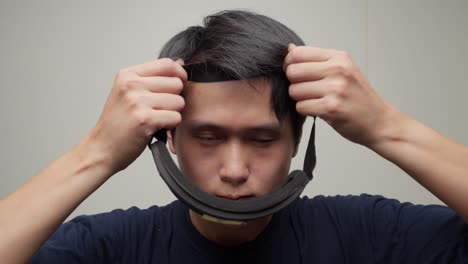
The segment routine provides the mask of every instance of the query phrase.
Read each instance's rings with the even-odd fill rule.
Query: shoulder
[[[401,202],[397,199],[393,199],[378,195],[361,194],[357,195],[318,196],[311,198],[306,196],[299,199],[295,205],[296,213],[301,214],[307,217],[316,217],[320,216],[320,219],[324,219],[350,223],[350,224],[364,221],[363,220],[382,223],[394,223],[411,222],[423,219],[445,219],[458,216],[454,211],[446,206],[438,205],[421,205],[408,202]]]
[[[424,205],[414,204],[410,202],[400,202],[399,200],[392,198],[388,198],[381,195],[362,194],[360,195],[345,195],[327,196],[319,195],[312,198],[305,196],[301,198],[298,204],[304,207],[324,207],[341,209],[347,211],[362,210],[366,210],[370,209],[375,210],[388,210],[408,208],[417,209],[425,209],[429,208],[434,210],[441,209],[447,209],[447,206],[435,205]]]
[[[387,202],[399,202],[395,199],[390,199],[380,195],[361,194],[359,195],[336,195],[332,196],[318,195],[311,198],[307,196],[302,197],[301,200],[305,202],[320,204],[325,204],[346,205],[359,203],[360,204],[364,203]]]
[[[341,212],[353,212],[372,209],[377,206],[398,205],[401,203],[398,200],[386,198],[380,195],[360,194],[362,195],[344,195],[328,196],[320,195],[310,198],[306,195],[298,200],[297,205],[300,209],[305,210],[338,210]]]
[[[42,263],[41,260],[56,260],[57,263],[68,263],[71,258],[77,259],[84,263],[98,262],[97,260],[112,262],[119,259],[132,259],[133,252],[150,252],[154,246],[168,231],[167,225],[171,223],[170,218],[174,210],[181,205],[177,201],[164,206],[154,206],[144,209],[133,207],[126,209],[117,209],[109,212],[91,215],[81,215],[61,225],[57,231],[50,237],[37,253],[33,259],[33,263]]]
[[[82,236],[84,234],[90,234],[90,237],[106,236],[110,234],[115,237],[123,238],[130,234],[136,234],[144,232],[151,226],[158,226],[166,222],[165,220],[174,208],[178,206],[177,201],[164,206],[152,206],[145,209],[141,209],[137,207],[133,207],[126,209],[116,209],[108,212],[90,215],[80,215],[61,225],[49,240],[59,240]]]
[[[109,212],[102,213],[91,215],[81,215],[74,218],[64,225],[89,224],[108,226],[119,225],[131,223],[135,224],[136,223],[154,222],[158,223],[162,221],[162,219],[168,215],[178,206],[178,202],[176,201],[164,206],[152,206],[148,208],[142,209],[138,207],[131,207],[127,209],[116,209]]]
[[[464,248],[458,246],[465,243],[468,228],[459,216],[449,207],[441,205],[420,205],[387,198],[380,195],[373,195],[364,194],[360,195],[302,197],[296,201],[291,211],[304,231],[304,241],[316,237],[318,233],[320,238],[326,237],[330,241],[337,239],[350,254],[361,253],[364,249],[374,254],[379,259],[384,259],[388,256],[393,254],[397,255],[402,254],[411,259],[425,258],[441,254],[450,254],[459,249]],[[429,263],[424,261],[418,261],[418,263]]]

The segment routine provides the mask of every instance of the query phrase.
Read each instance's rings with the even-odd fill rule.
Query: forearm
[[[468,148],[449,139],[417,121],[392,108],[390,111],[388,122],[382,134],[382,140],[376,141],[370,148],[405,171],[418,182],[453,209],[468,223]]]
[[[81,142],[30,180],[16,191],[0,201],[0,258],[3,263],[26,263],[30,258],[76,207],[110,177],[110,171],[104,162],[104,158],[92,143],[89,135]]]

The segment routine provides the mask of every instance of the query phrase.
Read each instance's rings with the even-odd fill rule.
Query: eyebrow
[[[198,120],[191,120],[186,123],[186,126],[189,131],[203,131],[207,130],[216,131],[223,131],[230,130],[230,127],[220,125],[210,122]],[[263,132],[279,134],[281,133],[281,125],[275,122],[270,122],[272,123],[268,123],[260,124],[256,125],[242,129],[243,131],[254,132]]]

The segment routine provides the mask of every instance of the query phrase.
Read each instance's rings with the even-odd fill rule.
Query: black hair
[[[165,44],[160,53],[160,58],[166,57],[174,59],[182,58],[186,64],[203,63],[217,67],[237,79],[251,79],[261,76],[270,81],[272,89],[271,100],[272,109],[280,122],[289,115],[292,125],[293,133],[298,144],[305,117],[297,113],[294,102],[289,96],[288,92],[289,82],[282,68],[284,59],[287,53],[288,44],[304,45],[302,39],[290,29],[281,23],[269,17],[248,11],[238,10],[227,10],[205,17],[203,21],[203,26],[192,26],[174,36]]]

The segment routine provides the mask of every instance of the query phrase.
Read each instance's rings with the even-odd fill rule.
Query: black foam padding
[[[160,175],[173,193],[179,199],[189,207],[201,214],[206,214],[223,219],[244,221],[258,218],[269,215],[282,209],[300,195],[307,184],[313,177],[312,170],[315,165],[315,161],[304,161],[304,167],[305,171],[296,170],[290,173],[288,180],[283,186],[271,193],[264,195],[247,199],[239,200],[232,200],[220,198],[209,194],[203,191],[191,183],[181,172],[172,159],[168,151],[164,140],[157,138],[158,140],[149,146],[152,152],[154,160]],[[311,135],[307,149],[306,158],[315,156],[315,147],[313,143],[315,128],[315,122],[314,122]],[[160,133],[155,136],[160,136],[164,133]]]

